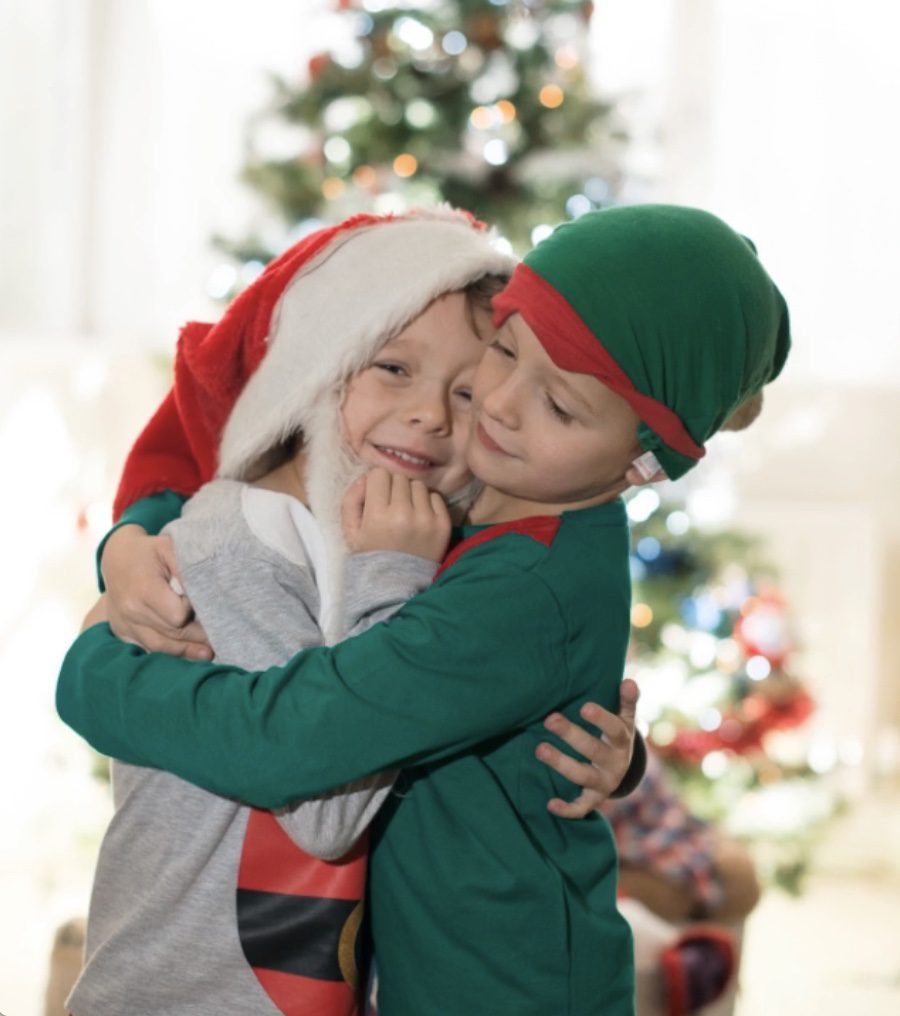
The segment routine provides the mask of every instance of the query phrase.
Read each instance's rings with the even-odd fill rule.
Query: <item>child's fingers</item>
[[[438,521],[443,524],[450,525],[451,521],[448,507],[442,495],[436,492],[429,491],[429,497],[431,510]]]
[[[177,595],[181,609],[177,625],[154,619],[148,626],[137,623],[132,624],[128,634],[121,636],[129,641],[134,641],[149,651],[163,652],[170,655],[181,656],[195,660],[209,660],[214,655],[202,625],[194,617],[193,609],[178,579],[174,576],[168,581],[172,592]]]
[[[619,717],[632,731],[635,726],[636,710],[639,697],[639,688],[636,682],[631,678],[627,678],[622,681],[620,688]]]
[[[591,762],[595,762],[602,754],[605,747],[603,740],[586,730],[580,725],[569,720],[560,713],[552,713],[544,722],[544,727],[561,739],[572,749]],[[591,709],[586,706],[581,711],[583,717],[610,737],[615,737],[623,732],[617,717],[596,704],[588,704]]]
[[[183,655],[186,659],[197,661],[207,661],[213,659],[214,652],[211,646],[205,639],[205,632],[201,629],[203,640],[199,641],[195,637],[185,643],[185,647]]]
[[[392,483],[391,474],[381,467],[376,467],[369,471],[365,479],[365,510],[382,511],[390,502]]]
[[[410,495],[413,507],[417,514],[430,518],[433,514],[430,493],[431,493],[422,481],[413,479],[410,483]]]
[[[575,785],[583,788],[587,786],[607,793],[615,787],[609,785],[612,778],[605,772],[610,760],[610,749],[597,739],[592,738],[596,745],[594,753],[588,762],[580,762],[546,742],[541,742],[535,752],[537,758]]]
[[[535,750],[536,758],[571,781],[579,785],[578,780],[580,763],[565,754],[546,742],[540,742]]]
[[[213,656],[213,651],[206,641],[199,641],[187,640],[179,634],[171,635],[162,634],[158,629],[135,625],[126,641],[134,642],[149,652],[158,652],[194,660],[210,660]]]
[[[199,621],[193,620],[189,623],[181,628],[178,636],[179,640],[191,643],[197,643],[208,644],[207,634]]]
[[[617,771],[615,767],[615,755],[611,749],[604,747],[607,757],[592,764],[576,764],[579,768],[566,777],[583,788],[574,800],[567,802],[560,798],[553,798],[548,803],[548,810],[557,816],[571,819],[582,818],[588,814],[598,810],[611,796],[618,784],[612,773]]]
[[[136,624],[143,623],[152,626],[179,628],[189,620],[192,613],[190,605],[184,597],[180,584],[177,560],[171,538],[165,535],[144,539],[143,548],[149,548],[151,554],[148,564],[135,571],[125,583],[118,583],[118,595],[110,589],[110,616],[114,619],[120,616]]]
[[[167,580],[157,575],[118,599],[110,597],[108,608],[109,623],[117,637],[133,640],[132,629],[138,626],[156,628],[164,632],[177,630],[190,620],[192,611],[189,603],[172,590]]]
[[[389,474],[390,493],[389,494],[391,508],[402,508],[412,506],[412,501],[411,482],[406,476],[399,474]]]
[[[582,710],[582,716],[605,733],[603,738],[595,736],[559,713],[552,713],[545,721],[545,727],[560,738],[587,762],[579,761],[543,741],[536,750],[536,757],[570,782],[583,789],[571,803],[556,797],[547,803],[551,814],[568,819],[581,818],[600,807],[618,787],[625,772],[632,748],[633,726],[624,722],[617,716],[595,704],[590,704]],[[633,697],[633,689],[626,691],[626,699]]]
[[[361,520],[366,499],[367,483],[367,476],[362,476],[349,486],[343,497],[341,507],[341,523],[345,534],[351,536],[358,528]]]
[[[585,792],[573,801],[567,802],[560,798],[554,798],[549,801],[547,807],[550,812],[558,817],[570,819],[581,819],[595,810],[597,805],[594,795]]]
[[[169,535],[161,534],[157,539],[155,545],[155,550],[166,574],[171,578],[176,578],[180,587],[180,572],[173,541]]]
[[[146,618],[144,623],[163,629],[177,631],[190,621],[193,611],[189,601],[172,587],[171,580],[164,584],[159,584],[147,589],[144,602]],[[135,621],[141,621],[135,610]]]
[[[182,654],[183,658],[198,662],[208,662],[214,659],[214,653],[211,647],[207,644],[200,645],[195,643],[191,643],[186,645]]]
[[[189,602],[185,597],[179,597],[180,614],[177,623],[170,623],[167,617],[160,614],[145,614],[143,618],[128,617],[119,613],[110,601],[108,608],[108,621],[115,635],[125,641],[134,642],[151,651],[175,652],[173,645],[187,643],[207,645],[208,641],[202,626],[193,619],[193,611]],[[178,649],[177,655],[182,655],[182,650]]]
[[[579,711],[583,720],[600,730],[608,743],[621,747],[628,745],[633,740],[634,726],[633,715],[630,721],[624,720],[620,715],[613,713],[594,703],[586,703]],[[566,742],[571,743],[567,736]]]

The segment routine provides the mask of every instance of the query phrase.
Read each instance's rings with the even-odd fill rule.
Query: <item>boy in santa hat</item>
[[[327,232],[329,242],[301,255],[293,248],[239,299],[217,327],[186,329],[178,353],[176,394],[208,421],[221,371],[204,372],[203,362],[237,341],[244,348],[271,315],[261,361],[224,426],[217,476],[186,503],[182,516],[169,527],[184,589],[202,620],[220,662],[253,669],[283,662],[300,646],[313,646],[364,630],[429,584],[446,549],[451,524],[443,498],[463,495],[472,481],[464,460],[471,380],[484,347],[472,323],[481,287],[513,268],[484,231],[463,214],[443,213],[385,221],[368,217]],[[390,790],[393,774],[375,775],[272,815],[206,792],[164,772],[112,763],[116,813],[99,854],[88,926],[85,967],[67,1004],[74,1016],[122,1012],[311,1013],[338,1016],[358,1012],[360,986],[355,956],[367,860],[366,828]],[[369,529],[347,560],[337,514],[342,494],[360,466],[389,466],[399,492],[413,507],[401,530]],[[395,273],[416,269],[415,281],[401,290],[391,284]],[[617,779],[627,763],[627,743],[622,743]],[[140,463],[146,434],[130,463]],[[357,310],[360,288],[367,292],[365,305]]]
[[[628,925],[616,910],[616,858],[610,828],[599,816],[564,824],[546,809],[545,799],[562,788],[555,772],[532,765],[546,733],[541,719],[553,708],[572,721],[589,698],[615,709],[628,638],[629,594],[627,517],[619,495],[631,485],[684,474],[704,455],[704,443],[780,373],[790,342],[786,305],[747,241],[707,212],[669,206],[638,206],[589,214],[559,229],[531,253],[493,304],[497,335],[475,375],[468,464],[484,484],[462,536],[433,583],[386,622],[334,647],[306,650],[284,666],[248,674],[232,667],[150,654],[117,641],[104,623],[84,631],[63,664],[56,698],[61,716],[100,750],[136,763],[162,766],[199,785],[273,808],[373,772],[402,767],[402,785],[376,817],[369,900],[381,979],[381,1016],[496,1013],[623,1016],[633,1010],[633,953]],[[385,499],[379,483],[349,503],[347,529],[356,542],[378,516],[408,508]]]

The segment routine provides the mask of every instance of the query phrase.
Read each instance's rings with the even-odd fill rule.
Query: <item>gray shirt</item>
[[[144,1016],[244,1016],[279,1012],[257,981],[241,950],[235,915],[235,886],[249,809],[239,803],[206,792],[167,773],[112,762],[115,813],[101,847],[93,886],[88,925],[85,967],[67,1003],[74,1016],[140,1013]],[[203,487],[166,531],[172,536],[186,592],[221,662],[258,670],[287,661],[299,648],[322,644],[320,619],[329,608],[330,591],[317,581],[316,566],[323,558],[322,537],[310,512],[294,497],[220,479]],[[309,853],[328,860],[342,856],[365,829],[391,788],[392,774],[380,774],[286,809],[277,819],[292,840]],[[431,581],[437,564],[411,555],[379,552],[350,556],[345,569],[343,611],[351,635],[386,617]]]

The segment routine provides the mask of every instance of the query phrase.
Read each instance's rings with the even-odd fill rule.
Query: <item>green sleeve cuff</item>
[[[187,497],[169,490],[140,499],[125,510],[119,520],[102,539],[96,551],[96,568],[99,591],[105,593],[105,584],[102,577],[101,566],[102,557],[107,541],[114,532],[125,525],[138,525],[149,535],[158,535],[167,523],[179,517]]]

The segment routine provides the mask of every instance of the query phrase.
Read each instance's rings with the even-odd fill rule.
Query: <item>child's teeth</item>
[[[386,449],[394,456],[414,464],[424,465],[428,465],[428,460],[416,457],[404,452],[394,449]]]

